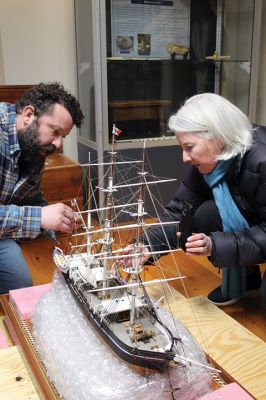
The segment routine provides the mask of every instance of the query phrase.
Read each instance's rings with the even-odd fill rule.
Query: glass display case
[[[214,64],[202,62],[203,54],[212,54],[215,50],[216,22],[216,13],[208,1],[179,0],[167,1],[136,1],[106,0],[107,71],[108,109],[109,125],[114,122],[125,132],[120,140],[130,140],[159,138],[163,139],[175,136],[167,128],[168,117],[179,108],[181,103],[188,97],[200,91],[214,91]],[[204,24],[204,40],[200,41],[197,30],[201,28],[201,18],[208,22]]]
[[[214,92],[223,95],[248,114],[250,98],[250,85],[253,65],[252,60],[252,46],[254,38],[254,13],[256,4],[254,0],[116,0],[95,1],[75,0],[78,68],[78,82],[81,104],[86,116],[86,123],[79,134],[84,143],[88,140],[92,146],[102,146],[103,150],[108,148],[114,122],[123,132],[119,140],[121,145],[137,147],[140,139],[149,139],[152,145],[171,144],[174,137],[167,127],[168,118],[181,106],[185,99],[197,93],[206,92]]]

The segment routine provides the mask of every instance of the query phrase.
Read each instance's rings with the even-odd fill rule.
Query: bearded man
[[[75,124],[79,128],[84,118],[78,101],[73,95],[66,91],[60,83],[41,83],[25,92],[15,105],[7,103],[0,103],[0,133],[1,137],[0,144],[0,293],[5,293],[12,289],[24,287],[33,285],[31,276],[20,247],[17,241],[21,239],[32,239],[36,237],[43,231],[70,233],[77,222],[72,209],[63,203],[49,205],[43,197],[40,188],[41,178],[44,168],[46,156],[61,148],[63,139],[68,135]]]

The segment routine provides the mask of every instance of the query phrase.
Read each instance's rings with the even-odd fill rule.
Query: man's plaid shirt
[[[41,213],[41,206],[47,204],[42,197],[40,186],[41,177],[44,166],[44,160],[40,165],[37,171],[32,171],[26,174],[19,170],[18,160],[20,155],[20,149],[16,127],[16,115],[15,106],[7,103],[0,103],[0,239],[7,239],[34,238],[40,233]]]

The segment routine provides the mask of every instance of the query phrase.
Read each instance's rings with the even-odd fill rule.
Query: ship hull
[[[82,311],[88,321],[106,343],[114,352],[117,355],[124,361],[130,364],[147,369],[155,370],[161,372],[165,371],[169,367],[169,362],[173,360],[175,355],[174,351],[164,352],[148,351],[129,346],[123,342],[109,329],[107,325],[101,322],[99,318],[92,310],[82,293],[77,289],[69,277],[67,273],[63,273],[65,279],[72,294]]]

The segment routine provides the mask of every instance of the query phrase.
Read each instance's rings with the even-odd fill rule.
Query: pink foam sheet
[[[37,304],[41,297],[51,289],[52,286],[50,282],[49,284],[44,284],[25,288],[17,289],[9,291],[9,298],[16,310],[21,320],[25,320],[30,319],[35,308]]]
[[[230,383],[230,384],[223,386],[223,387],[212,392],[199,398],[198,400],[249,400],[253,399],[243,388],[236,383]]]

